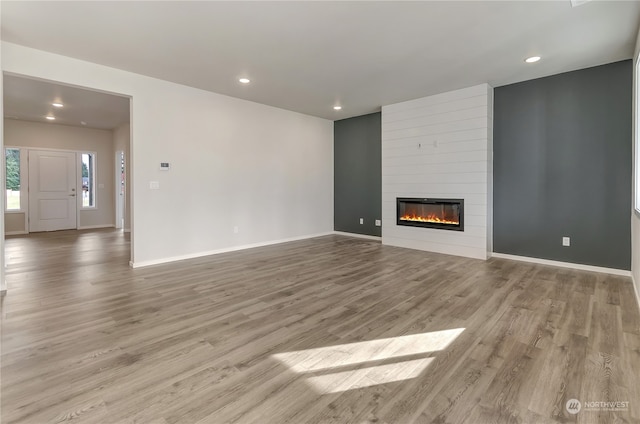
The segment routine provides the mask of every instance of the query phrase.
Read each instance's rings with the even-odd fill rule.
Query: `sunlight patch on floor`
[[[352,343],[275,354],[272,356],[296,373],[306,375],[308,383],[321,393],[332,393],[415,378],[427,367],[434,358],[434,354],[446,348],[463,332],[464,328],[453,329]]]
[[[416,378],[427,367],[434,357],[429,357],[420,359],[393,363],[379,366],[361,368],[349,371],[339,372],[306,378],[306,381],[320,393],[334,393],[366,387]]]

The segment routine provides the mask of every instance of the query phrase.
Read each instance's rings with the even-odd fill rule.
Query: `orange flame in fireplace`
[[[459,225],[459,221],[454,221],[441,218],[435,215],[421,216],[413,214],[412,215],[406,214],[400,217],[401,220],[419,222],[435,223],[450,224]]]

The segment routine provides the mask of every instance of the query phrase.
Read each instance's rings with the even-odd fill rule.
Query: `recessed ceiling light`
[[[343,108],[340,106],[334,106],[333,109],[336,110],[340,110]]]
[[[54,102],[53,104],[52,102],[52,106],[59,108],[63,108],[61,107],[65,106],[61,103]]]
[[[542,58],[538,56],[533,56],[526,59],[525,60],[526,63],[534,63],[540,60]]]
[[[250,83],[250,79],[246,78],[240,78],[239,81],[240,83],[245,84],[246,84]]]
[[[49,120],[54,120],[57,119],[53,116],[46,116],[46,119]]]

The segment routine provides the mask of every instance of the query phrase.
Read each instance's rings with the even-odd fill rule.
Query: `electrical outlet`
[[[563,237],[562,240],[562,245],[565,246],[570,246],[570,237]]]
[[[376,219],[375,221],[375,225],[377,226],[381,226],[381,221],[380,219]]]
[[[360,225],[364,224],[364,219],[362,218],[359,219],[359,224],[362,224]]]

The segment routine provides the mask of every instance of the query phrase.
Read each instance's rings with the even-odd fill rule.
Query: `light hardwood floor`
[[[2,298],[2,423],[344,423],[589,423],[640,422],[640,316],[629,278],[493,259],[488,262],[384,246],[372,241],[341,236],[331,236],[133,270],[128,267],[129,243],[120,231],[107,230],[87,232],[60,232],[7,239],[9,293]],[[630,402],[622,411],[586,410],[587,401]],[[572,397],[583,402],[579,414],[569,415],[564,404]]]

